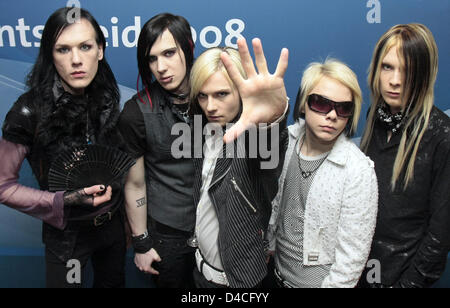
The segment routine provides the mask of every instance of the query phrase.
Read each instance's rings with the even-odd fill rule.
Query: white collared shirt
[[[223,134],[216,134],[213,136],[205,135],[204,154],[204,159],[202,169],[202,186],[200,192],[200,200],[197,207],[196,218],[196,227],[195,229],[198,242],[199,248],[205,260],[211,265],[218,269],[223,270],[223,266],[220,257],[218,244],[219,224],[216,211],[208,192],[213,176],[217,160],[223,148]]]

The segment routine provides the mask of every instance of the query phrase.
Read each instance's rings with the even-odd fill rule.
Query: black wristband
[[[147,236],[144,236],[132,237],[132,243],[135,253],[143,254],[147,252],[151,249],[153,245],[153,241],[151,237],[147,234]]]
[[[143,234],[136,236],[132,236],[132,240],[136,241],[140,241],[146,239],[149,235],[147,229]]]

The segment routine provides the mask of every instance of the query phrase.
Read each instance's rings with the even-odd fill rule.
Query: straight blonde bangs
[[[229,76],[227,71],[221,60],[220,56],[222,52],[226,52],[230,57],[233,62],[244,79],[247,78],[243,67],[241,61],[239,53],[236,49],[228,47],[222,48],[216,47],[207,50],[200,55],[194,63],[190,75],[190,99],[191,103],[197,104],[197,97],[206,81],[215,73],[221,71],[229,83],[231,87],[235,88],[234,84]]]
[[[350,120],[350,127],[346,133],[348,137],[352,136],[356,131],[360,115],[362,104],[362,93],[356,75],[347,65],[340,61],[332,58],[327,58],[324,63],[316,62],[310,63],[304,72],[301,83],[300,96],[297,100],[297,104],[296,104],[300,111],[305,110],[305,106],[307,98],[316,85],[318,84],[323,77],[328,77],[337,81],[349,89],[352,94],[352,99],[355,105],[354,112]]]

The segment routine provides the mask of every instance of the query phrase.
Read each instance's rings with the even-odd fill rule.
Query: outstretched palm
[[[280,56],[276,70],[274,74],[269,73],[261,42],[258,38],[252,41],[255,55],[256,70],[245,39],[241,38],[237,42],[242,63],[248,79],[243,78],[226,52],[222,53],[221,58],[230,77],[238,89],[242,102],[242,113],[240,118],[236,124],[225,133],[224,140],[227,143],[233,141],[249,127],[261,123],[271,123],[283,115],[286,107],[287,101],[286,91],[283,78],[288,66],[288,49],[283,49]]]

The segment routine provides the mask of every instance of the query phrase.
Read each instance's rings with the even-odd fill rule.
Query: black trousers
[[[154,262],[152,266],[160,273],[152,276],[154,282],[158,288],[193,288],[194,285],[192,273],[195,266],[195,249],[187,245],[187,241],[191,235],[189,232],[180,231],[161,224],[151,219],[148,224],[149,233],[153,240],[154,245],[153,247],[157,252],[161,258],[161,262]]]
[[[55,255],[46,247],[46,282],[47,288],[81,288],[85,279],[85,268],[90,258],[94,274],[93,288],[120,288],[125,287],[125,265],[126,241],[123,220],[120,213],[116,213],[112,220],[99,227],[90,227],[82,228],[78,234],[72,257],[68,262],[64,262]]]

